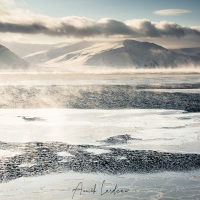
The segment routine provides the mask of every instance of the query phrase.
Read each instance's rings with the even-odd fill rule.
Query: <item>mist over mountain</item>
[[[173,49],[174,52],[175,50],[175,52],[187,55],[197,56],[200,57],[200,48],[182,48],[180,49]]]
[[[24,68],[28,67],[29,63],[12,52],[7,48],[1,45],[0,46],[0,68],[3,69],[9,69]]]
[[[59,65],[70,66],[77,65],[81,66],[83,65],[92,66],[117,67],[124,68],[122,67],[148,68],[171,67],[177,67],[189,65],[200,65],[200,55],[193,53],[186,53],[181,50],[170,50],[156,44],[147,42],[140,42],[133,40],[114,41],[104,42],[93,42],[85,41],[68,44],[69,43],[60,44],[56,46],[50,50],[46,50],[33,53],[28,55],[24,57],[28,62],[33,63],[43,63],[49,65]]]
[[[29,54],[31,54],[37,52],[46,50],[47,51],[51,50],[56,45],[52,44],[35,44],[21,43],[13,42],[9,42],[1,41],[0,39],[0,44],[6,47],[11,51],[13,52],[20,57],[23,57]]]

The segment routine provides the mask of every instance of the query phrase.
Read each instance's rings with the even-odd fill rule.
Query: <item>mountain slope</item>
[[[52,50],[50,49],[54,48],[54,44],[33,44],[23,43],[9,42],[1,41],[0,39],[0,44],[6,47],[11,51],[13,52],[20,57],[23,57],[30,54],[37,52],[46,50],[47,51]]]
[[[200,48],[183,48],[181,49],[173,49],[174,52],[175,50],[175,52],[187,55],[197,56],[200,57]]]
[[[107,43],[99,42],[97,43],[93,42],[89,42],[85,41],[73,44],[67,45],[64,44],[62,47],[58,47],[46,52],[40,52],[23,57],[30,62],[40,63],[42,62],[49,65],[51,64],[67,66],[68,65],[80,65],[97,66],[120,67],[150,68],[161,67],[175,67],[183,65],[194,64],[200,64],[200,57],[198,56],[187,55],[170,50],[162,47],[153,43],[144,42],[140,42],[132,40],[123,40],[125,41],[111,42],[105,42]]]
[[[46,62],[48,61],[56,58],[66,54],[72,52],[84,49],[94,44],[92,43],[94,42],[81,41],[83,42],[71,43],[70,44],[68,43],[60,44],[56,46],[50,50],[42,51],[33,53],[26,56],[23,58],[25,59],[31,63],[37,63]]]
[[[1,70],[3,68],[7,69],[24,68],[28,66],[28,62],[19,57],[15,54],[5,47],[1,45],[0,46],[0,66]]]
[[[193,63],[195,64],[200,63],[200,58],[198,57],[180,54],[170,50],[164,48],[155,44],[146,42],[139,42],[131,40],[124,40],[118,48],[109,50],[104,52],[98,53],[92,57],[87,60],[85,64],[90,65],[95,65],[118,66],[122,66],[129,67],[133,66],[138,67],[148,67],[152,68],[157,67],[174,67],[188,64]]]

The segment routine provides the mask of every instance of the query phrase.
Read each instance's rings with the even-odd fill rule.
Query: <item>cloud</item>
[[[165,16],[179,15],[182,14],[190,13],[192,11],[188,10],[176,9],[168,9],[166,10],[158,10],[153,13],[155,14]]]
[[[14,4],[14,0],[0,0],[0,15],[4,14],[8,14],[8,10],[10,10]]]
[[[10,33],[33,34],[42,34],[52,36],[64,36],[77,38],[92,37],[110,37],[114,36],[127,37],[164,37],[168,36],[173,37],[184,37],[190,35],[192,35],[196,37],[200,37],[200,32],[199,28],[184,27],[172,22],[160,21],[162,22],[153,22],[147,19],[139,19],[129,20],[124,22],[117,20],[108,18],[104,18],[96,21],[90,18],[78,17],[74,16],[61,18],[54,18],[47,16],[34,13],[30,11],[17,8],[14,8],[14,0],[0,0],[0,5],[4,8],[4,12],[0,13],[0,33]]]
[[[0,8],[9,8],[13,6],[14,4],[14,0],[0,0]]]
[[[117,35],[122,36],[147,37],[161,37],[166,36],[179,37],[183,37],[189,35],[195,35],[200,37],[200,31],[198,27],[198,29],[186,27],[181,26],[175,23],[160,21],[162,22],[152,22],[148,20],[131,20],[124,22],[119,21],[112,19],[102,19],[98,21],[94,21],[90,19],[78,17],[69,17],[67,18],[50,20],[45,23],[42,21],[34,20],[30,23],[28,23],[21,21],[21,23],[3,22],[0,21],[0,32],[5,33],[9,33],[36,34],[43,34],[53,36],[65,36],[78,37],[83,38],[81,37],[113,36]],[[55,24],[51,22],[55,20]]]

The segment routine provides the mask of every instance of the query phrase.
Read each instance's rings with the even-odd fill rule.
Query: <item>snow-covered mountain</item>
[[[175,52],[187,55],[197,56],[200,57],[200,48],[183,48],[181,49],[173,49],[174,52],[175,50]]]
[[[174,67],[191,64],[195,65],[200,64],[200,56],[188,55],[164,48],[160,46],[153,43],[144,42],[140,42],[133,40],[123,40],[125,41],[109,42],[91,42],[85,41],[69,44],[65,44],[59,45],[55,47],[49,51],[42,51],[31,54],[24,57],[24,58],[31,63],[39,63],[68,66],[77,65],[99,66],[120,67],[152,68],[159,67]]]
[[[19,57],[15,54],[12,52],[7,48],[1,45],[0,46],[0,68],[3,69],[9,69],[24,68],[28,66],[28,62]]]
[[[13,52],[20,57],[23,57],[30,54],[37,52],[46,50],[47,51],[51,50],[56,45],[52,44],[35,44],[21,43],[13,42],[9,42],[1,41],[0,39],[0,44],[6,47],[11,51]]]
[[[43,63],[51,60],[53,61],[54,59],[59,60],[59,57],[67,55],[73,52],[77,52],[78,51],[83,50],[95,44],[96,43],[86,41],[82,41],[82,42],[69,43],[65,43],[56,45],[50,50],[46,50],[46,49],[36,52],[33,53],[26,56],[24,56],[24,60],[25,59],[31,63]]]

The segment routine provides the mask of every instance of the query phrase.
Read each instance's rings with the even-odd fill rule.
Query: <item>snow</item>
[[[59,174],[55,174],[37,177],[25,178],[20,178],[10,182],[1,184],[0,194],[0,198],[4,200],[17,200],[26,199],[33,200],[37,199],[48,200],[71,200],[73,195],[73,190],[77,187],[80,182],[83,184],[83,188],[93,188],[96,183],[96,194],[89,194],[85,193],[80,196],[80,192],[77,192],[73,199],[93,200],[94,199],[125,199],[130,200],[134,197],[141,199],[157,199],[161,197],[168,199],[172,199],[176,198],[187,199],[194,197],[194,199],[198,199],[199,195],[199,171],[192,171],[190,172],[169,172],[142,174],[137,174],[115,175],[95,174],[73,173],[72,172]],[[125,188],[129,189],[129,192],[125,194],[109,195],[101,196],[101,190],[103,181],[105,181],[105,185],[102,189],[113,189],[117,183],[119,188]]]
[[[181,76],[178,74],[171,75],[163,74],[159,74],[162,70],[154,71],[158,74],[141,74],[147,72],[144,70],[138,70],[139,74],[120,74],[120,71],[118,70],[119,74],[114,75],[110,74],[103,74],[98,75],[94,74],[87,75],[81,74],[81,75],[62,73],[45,73],[47,72],[41,73],[34,72],[24,73],[0,73],[0,86],[34,86],[67,85],[126,85],[143,85],[156,86],[163,85],[168,86],[166,85],[185,84],[198,84],[200,81],[199,75],[188,75],[186,74]],[[180,90],[187,92],[194,91],[198,91],[198,89],[190,89],[186,90]],[[94,69],[94,73],[98,73],[98,71],[98,69]],[[171,89],[166,91],[170,92],[175,90]],[[102,70],[100,70],[99,73],[102,73]]]
[[[65,151],[61,152],[58,152],[57,155],[63,157],[73,157],[73,155],[67,152],[63,152]]]
[[[200,89],[188,89],[190,90],[186,89],[169,89],[171,90],[167,89],[142,89],[137,91],[147,91],[160,92],[175,93],[180,93],[195,94],[200,94]]]
[[[35,165],[34,163],[24,163],[18,166],[23,168],[24,167],[29,168]]]
[[[93,44],[92,42],[82,41],[80,42],[70,43],[66,43],[58,45],[52,49],[46,52],[39,52],[34,54],[36,55],[31,54],[26,56],[26,58],[29,62],[34,63],[47,62],[48,64],[48,61],[56,59],[57,62],[57,59],[55,58],[61,57],[69,53],[80,50],[80,49],[84,49],[91,46]]]
[[[66,66],[81,66],[85,65],[92,66],[104,66],[125,68],[126,67],[152,68],[161,67],[175,67],[183,65],[192,64],[197,64],[200,60],[189,55],[178,53],[172,50],[166,49],[158,45],[152,43],[144,42],[140,42],[132,40],[126,40],[122,41],[93,42],[84,41],[75,43],[67,44],[60,45],[47,52],[42,53],[40,52],[30,55],[26,56],[26,59],[31,62],[38,63],[42,62],[44,66],[53,65]]]
[[[0,158],[4,157],[8,158],[6,157],[12,157],[22,154],[22,152],[13,151],[7,150],[0,150]]]
[[[28,64],[26,61],[19,57],[15,54],[5,47],[1,45],[0,46],[0,69],[10,69],[21,68],[25,68],[29,65]]]
[[[23,145],[26,142],[58,142],[79,145],[95,145],[95,148],[90,148],[84,149],[89,153],[93,154],[97,157],[105,153],[111,152],[102,148],[117,148],[133,150],[154,150],[167,152],[195,153],[199,154],[200,150],[199,139],[200,141],[200,113],[189,113],[181,110],[141,109],[105,110],[55,109],[0,109],[0,121],[1,127],[0,132],[1,142],[5,142],[9,145],[16,148],[17,142]],[[92,188],[96,184],[98,192],[94,195],[87,194],[80,196],[76,195],[74,199],[108,199],[108,196],[101,197],[100,192],[102,183],[105,179],[105,189],[114,188],[116,184],[120,187],[130,189],[129,193],[121,195],[109,196],[109,199],[141,199],[157,199],[161,198],[166,199],[188,199],[190,198],[199,199],[199,191],[200,171],[189,171],[187,172],[168,172],[156,173],[112,175],[87,173],[89,174],[71,172],[56,174],[52,174],[34,177],[24,177],[13,180],[6,183],[1,183],[0,192],[0,199],[7,200],[17,200],[26,199],[33,200],[37,199],[50,200],[57,200],[72,199],[73,191],[81,181],[86,188]],[[112,76],[108,77],[104,76],[99,79],[94,76],[87,78],[81,77],[73,78],[59,77],[52,79],[48,79],[49,74],[35,79],[31,76],[26,79],[16,78],[17,75],[12,75],[9,81],[6,74],[6,81],[1,79],[0,84],[3,89],[5,85],[13,87],[24,86],[31,87],[34,85],[90,85],[94,84],[101,85],[129,85],[148,84],[149,86],[156,85],[164,85],[169,84],[173,85],[186,83],[191,84],[199,83],[199,76],[167,77],[153,77],[121,76],[117,79]],[[133,139],[121,144],[108,144],[101,142],[111,137],[119,136],[121,135],[130,135]],[[18,150],[0,150],[0,156],[3,160],[8,159],[26,152],[26,147]],[[55,153],[60,157],[59,162],[65,163],[74,158],[65,148]],[[36,163],[26,160],[18,167],[23,168],[30,168]],[[193,92],[197,93],[198,89],[184,89],[185,93]],[[127,159],[125,155],[121,157],[117,155],[123,162]],[[181,90],[165,90],[167,91],[176,92]],[[24,120],[26,119],[38,119],[36,120]],[[6,147],[6,145],[2,145],[2,148]]]
[[[2,109],[0,112],[0,122],[1,126],[0,133],[2,142],[19,142],[21,143],[38,141],[39,142],[47,142],[54,141],[63,142],[69,144],[79,144],[104,145],[100,141],[114,136],[127,134],[134,138],[141,139],[139,140],[131,140],[128,144],[115,145],[120,148],[135,149],[149,149],[162,151],[181,152],[199,152],[200,150],[199,140],[200,122],[200,113],[186,113],[181,111],[171,110],[142,110],[138,109],[120,110],[88,110],[66,109]],[[35,117],[44,119],[44,121],[27,121],[18,116]]]
[[[49,52],[45,50],[41,51],[39,51],[28,55],[23,57],[25,58],[25,59],[29,57],[35,56],[41,54]]]
[[[92,149],[88,148],[90,149],[86,149],[87,152],[92,153],[96,155],[104,154],[105,153],[109,153],[110,151],[102,149]]]

